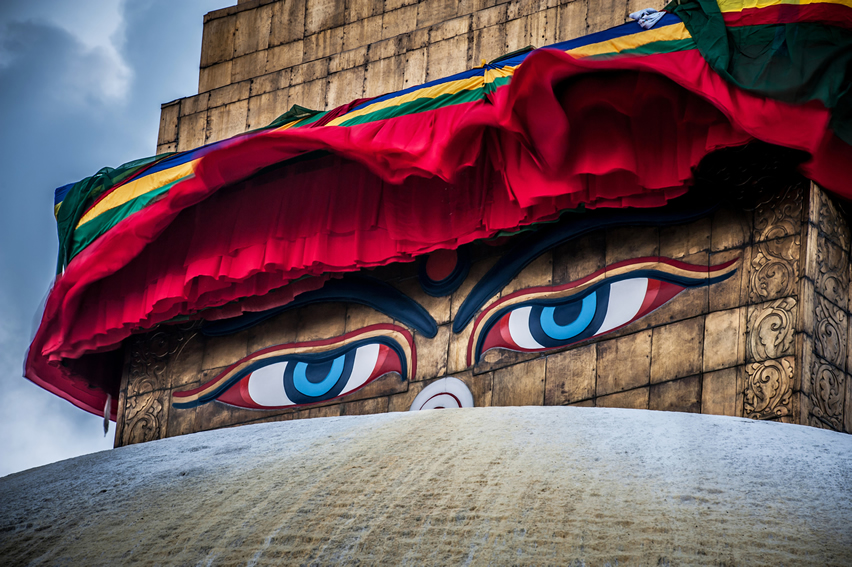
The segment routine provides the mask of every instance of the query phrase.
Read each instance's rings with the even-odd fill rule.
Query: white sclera
[[[513,310],[510,314],[509,319],[509,331],[512,338],[519,347],[531,350],[540,349],[545,348],[535,340],[531,334],[529,320],[532,307],[528,306]]]
[[[422,390],[415,398],[410,407],[410,411],[417,411],[441,407],[445,408],[474,407],[474,402],[472,394],[464,382],[454,377],[448,377],[432,383]]]
[[[372,374],[375,369],[380,350],[380,345],[376,343],[359,347],[356,352],[352,370],[348,383],[341,392],[341,396],[356,389],[365,383]]]
[[[263,367],[253,372],[250,376],[248,382],[248,391],[249,395],[254,402],[259,405],[272,407],[293,405],[293,402],[288,398],[284,389],[283,380],[284,373],[288,362],[280,362]]]
[[[610,285],[609,299],[607,313],[601,326],[594,336],[600,335],[629,322],[637,315],[646,297],[648,282],[648,278],[634,278],[615,282]]]

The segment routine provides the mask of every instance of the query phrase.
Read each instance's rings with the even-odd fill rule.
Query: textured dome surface
[[[592,565],[659,564],[840,565],[852,562],[852,436],[806,427],[733,418],[632,410],[561,407],[467,409],[328,418],[263,424],[199,433],[75,458],[0,478],[0,554],[7,565],[36,564],[110,565],[127,564],[279,565],[284,564],[551,564]]]

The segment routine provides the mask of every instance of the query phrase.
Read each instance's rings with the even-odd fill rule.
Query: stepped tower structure
[[[156,159],[111,180],[106,197],[93,194],[76,218],[66,270],[127,241],[119,269],[88,282],[77,309],[100,302],[106,314],[77,314],[86,324],[67,330],[47,359],[71,384],[56,390],[94,412],[108,393],[118,446],[246,423],[454,407],[570,405],[677,411],[782,421],[852,433],[850,254],[849,183],[839,182],[840,155],[826,109],[732,87],[710,69],[688,14],[678,11],[643,27],[627,16],[648,3],[559,1],[252,0],[205,15],[198,94],[163,104]],[[131,198],[117,195],[122,186],[146,182]],[[124,215],[101,227],[98,220],[125,207]],[[121,232],[131,219],[144,219],[144,229]],[[813,124],[805,133],[783,123]]]

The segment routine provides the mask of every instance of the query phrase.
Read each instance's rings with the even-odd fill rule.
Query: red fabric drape
[[[61,360],[113,348],[133,331],[204,309],[228,305],[203,316],[225,317],[286,303],[299,293],[321,286],[326,274],[408,260],[435,249],[450,248],[526,224],[554,219],[560,210],[577,207],[656,207],[687,190],[693,167],[710,151],[756,139],[809,152],[814,158],[803,167],[807,176],[849,197],[848,179],[852,152],[827,130],[828,112],[818,103],[794,106],[753,96],[723,82],[695,51],[603,61],[576,60],[560,52],[542,50],[529,56],[508,86],[485,100],[353,127],[325,127],[266,132],[240,137],[204,157],[195,177],[179,184],[164,198],[119,224],[75,258],[55,285],[27,360],[27,377],[97,414],[104,401],[95,394],[81,398],[71,381],[78,379],[60,365]],[[331,156],[299,162],[257,175],[263,168],[314,150],[330,150]]]

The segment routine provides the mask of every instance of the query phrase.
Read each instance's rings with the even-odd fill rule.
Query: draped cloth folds
[[[204,154],[192,175],[151,204],[122,221],[77,255],[57,279],[27,358],[26,374],[31,380],[87,410],[101,414],[108,392],[117,398],[117,376],[93,388],[66,362],[114,350],[130,334],[179,317],[218,319],[284,304],[300,293],[320,287],[331,274],[411,260],[433,250],[451,248],[537,223],[556,220],[563,211],[601,207],[660,207],[689,189],[693,168],[711,151],[759,140],[808,152],[812,159],[801,167],[805,174],[841,195],[852,197],[849,182],[852,148],[836,139],[828,127],[829,113],[818,100],[796,106],[751,94],[719,78],[695,49],[652,55],[606,59],[576,59],[562,51],[541,49],[528,56],[508,85],[479,100],[352,126],[272,130],[236,137]]]

